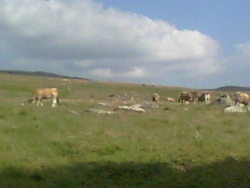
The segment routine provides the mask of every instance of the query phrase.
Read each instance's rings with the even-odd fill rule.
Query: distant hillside
[[[47,77],[62,78],[77,79],[90,80],[88,79],[78,77],[74,77],[62,75],[51,73],[40,71],[30,72],[32,71],[21,71],[5,70],[0,70],[0,73],[10,74],[23,75],[27,75],[38,76]]]
[[[40,71],[36,71],[32,72],[30,71],[26,71],[8,70],[0,70],[0,73],[10,74],[21,75],[27,75],[38,76],[47,77],[62,78],[75,79],[79,79],[89,81],[91,80],[89,79],[79,77],[75,77],[62,75],[51,73]],[[220,87],[213,89],[208,89],[206,90],[223,91],[232,91],[230,92],[239,91],[249,91],[250,93],[250,87],[236,86],[222,86],[224,87]],[[170,86],[173,87],[179,88],[178,86]],[[185,88],[188,89],[190,88]]]
[[[217,91],[250,91],[250,87],[236,86],[223,86],[225,87],[220,87],[213,90]]]

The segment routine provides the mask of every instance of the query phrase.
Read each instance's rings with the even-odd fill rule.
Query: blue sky
[[[240,0],[223,0],[217,1],[199,0],[179,1],[161,0],[147,1],[135,0],[131,1],[117,0],[20,0],[0,0],[1,5],[0,10],[0,69],[7,69],[37,71],[44,71],[104,81],[130,82],[202,88],[213,88],[228,85],[250,86],[249,74],[250,70],[250,1]]]

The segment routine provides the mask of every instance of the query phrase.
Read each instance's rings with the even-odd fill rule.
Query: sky
[[[228,85],[250,86],[250,21],[250,1],[242,0],[190,0],[186,1],[180,0],[135,0],[131,1],[119,0],[0,0],[0,69],[11,70],[42,71],[70,76],[75,76],[100,81],[125,82],[198,88],[215,88]]]

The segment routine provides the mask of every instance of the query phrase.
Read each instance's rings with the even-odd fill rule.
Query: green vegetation
[[[0,187],[25,187],[90,187],[111,188],[120,187],[124,188],[180,187],[190,188],[215,187],[225,187],[229,188],[240,187],[250,187],[250,118],[249,113],[231,114],[224,114],[222,106],[212,105],[182,105],[160,101],[159,108],[147,108],[145,113],[140,113],[117,110],[116,107],[122,103],[125,97],[128,103],[139,103],[146,101],[150,102],[152,93],[156,91],[162,96],[177,97],[182,89],[180,88],[147,86],[126,84],[87,82],[79,80],[0,74],[1,81],[0,100],[0,135],[1,139],[0,152]],[[38,87],[58,87],[60,94],[61,105],[53,109],[50,101],[44,101],[44,106],[40,107],[27,102],[33,90]],[[104,109],[114,112],[114,114],[98,114],[85,111],[90,108]],[[105,106],[99,106],[99,102],[105,103]],[[212,95],[220,95],[215,91]]]

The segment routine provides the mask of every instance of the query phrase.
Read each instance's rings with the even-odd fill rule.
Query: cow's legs
[[[39,97],[38,99],[37,97],[37,106],[43,106],[42,100],[43,99]]]
[[[37,105],[38,106],[43,106],[43,104],[41,100],[38,100]]]
[[[56,107],[57,103],[57,98],[53,98],[52,103],[52,107]]]

